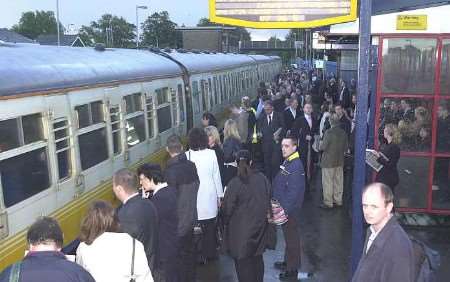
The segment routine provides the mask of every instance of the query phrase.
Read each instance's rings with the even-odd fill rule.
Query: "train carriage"
[[[166,156],[162,146],[169,135],[174,133],[185,135],[190,128],[199,124],[201,114],[207,110],[219,115],[228,104],[238,102],[243,95],[255,95],[259,80],[268,80],[281,70],[280,58],[261,56],[253,57],[235,54],[214,54],[153,50],[104,49],[38,46],[33,44],[0,44],[0,269],[22,257],[26,247],[25,230],[39,215],[52,215],[61,223],[65,236],[65,244],[77,238],[80,221],[89,202],[95,199],[115,200],[110,184],[113,172],[123,167],[134,167],[149,160],[160,161]]]

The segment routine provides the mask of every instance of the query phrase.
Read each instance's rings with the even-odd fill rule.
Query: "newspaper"
[[[371,167],[377,172],[379,172],[383,167],[383,165],[378,162],[378,158],[375,154],[376,151],[371,149],[366,149],[366,164],[367,164]],[[385,157],[384,154],[383,157]]]

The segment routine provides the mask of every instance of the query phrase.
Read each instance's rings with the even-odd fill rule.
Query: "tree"
[[[288,41],[300,41],[304,40],[305,35],[305,31],[302,29],[290,29],[289,33],[286,35],[285,39]]]
[[[13,26],[12,29],[16,32],[24,36],[32,39],[36,39],[39,35],[44,34],[57,34],[56,18],[55,17],[53,11],[36,11],[34,12],[31,11],[23,13],[19,21],[19,24]],[[63,33],[64,29],[63,25],[59,22],[60,28],[60,32]]]
[[[251,36],[250,32],[248,32],[246,28],[240,27],[236,27],[236,30],[232,33],[238,37],[240,41],[249,41],[251,40]],[[201,18],[198,23],[197,26],[199,27],[214,26],[218,26],[235,27],[235,26],[219,24],[211,22],[208,18]]]
[[[142,45],[161,47],[170,47],[174,48],[178,47],[178,43],[179,39],[176,30],[177,24],[170,20],[169,15],[167,11],[163,11],[157,14],[157,12],[148,17],[142,25],[143,29],[142,41]]]
[[[111,15],[112,14],[105,14],[97,21],[91,22],[90,26],[84,26],[80,29],[79,34],[80,38],[88,45],[93,45],[96,43],[105,43],[106,47],[127,48],[133,48],[135,45],[135,36],[134,31],[136,27],[135,25],[127,22],[124,18]]]

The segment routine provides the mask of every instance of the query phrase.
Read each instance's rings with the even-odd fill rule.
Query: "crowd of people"
[[[113,192],[121,204],[116,210],[106,201],[93,201],[81,225],[80,244],[77,249],[74,264],[61,255],[62,233],[56,221],[47,217],[40,218],[30,228],[27,236],[30,252],[23,261],[6,269],[0,276],[2,282],[15,275],[21,276],[22,281],[131,281],[196,282],[196,263],[206,264],[217,259],[221,250],[233,258],[239,282],[264,282],[264,263],[262,255],[266,249],[275,248],[276,225],[280,225],[286,246],[283,260],[275,263],[274,267],[280,270],[279,279],[283,281],[295,281],[313,274],[301,272],[301,248],[299,220],[305,192],[312,189],[312,179],[320,163],[323,192],[322,208],[329,209],[342,206],[345,155],[351,151],[356,98],[354,80],[348,88],[346,83],[333,77],[323,80],[319,72],[288,72],[281,73],[271,84],[260,83],[255,101],[243,96],[240,106],[231,106],[223,131],[219,131],[216,118],[210,113],[204,113],[202,120],[203,128],[192,128],[188,134],[188,143],[185,149],[180,137],[174,134],[167,139],[166,149],[170,157],[164,169],[158,164],[143,164],[134,172],[123,168],[113,175]],[[382,266],[378,266],[380,279],[369,278],[373,267],[369,262],[387,247],[379,241],[404,240],[404,232],[392,216],[393,195],[389,187],[394,188],[398,183],[397,163],[399,156],[397,125],[387,117],[392,114],[386,110],[383,115],[385,122],[383,136],[386,144],[378,154],[379,159],[389,171],[381,171],[377,179],[380,183],[367,187],[363,194],[363,207],[366,220],[373,227],[369,240],[353,281],[412,281],[401,272],[391,277],[401,266],[414,277],[409,264],[411,242],[389,250],[405,257],[401,265],[387,259]],[[41,280],[27,279],[39,271]]]

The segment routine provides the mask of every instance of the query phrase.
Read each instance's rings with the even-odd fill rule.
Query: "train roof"
[[[252,58],[258,62],[271,62],[279,60],[281,60],[280,57],[276,56],[257,55],[248,55]]]
[[[170,51],[172,52],[167,52],[167,54],[185,66],[190,73],[195,74],[193,73],[212,72],[218,70],[233,68],[246,65],[251,65],[256,63],[250,56],[241,54],[226,53],[217,53],[185,52],[179,52],[175,50]]]
[[[175,62],[146,50],[118,49],[104,49],[104,51],[98,51],[93,48],[44,46],[33,44],[0,44],[0,96],[9,96],[31,92],[50,91],[65,88],[78,87],[129,80],[149,79],[163,77],[182,75],[182,70]]]

